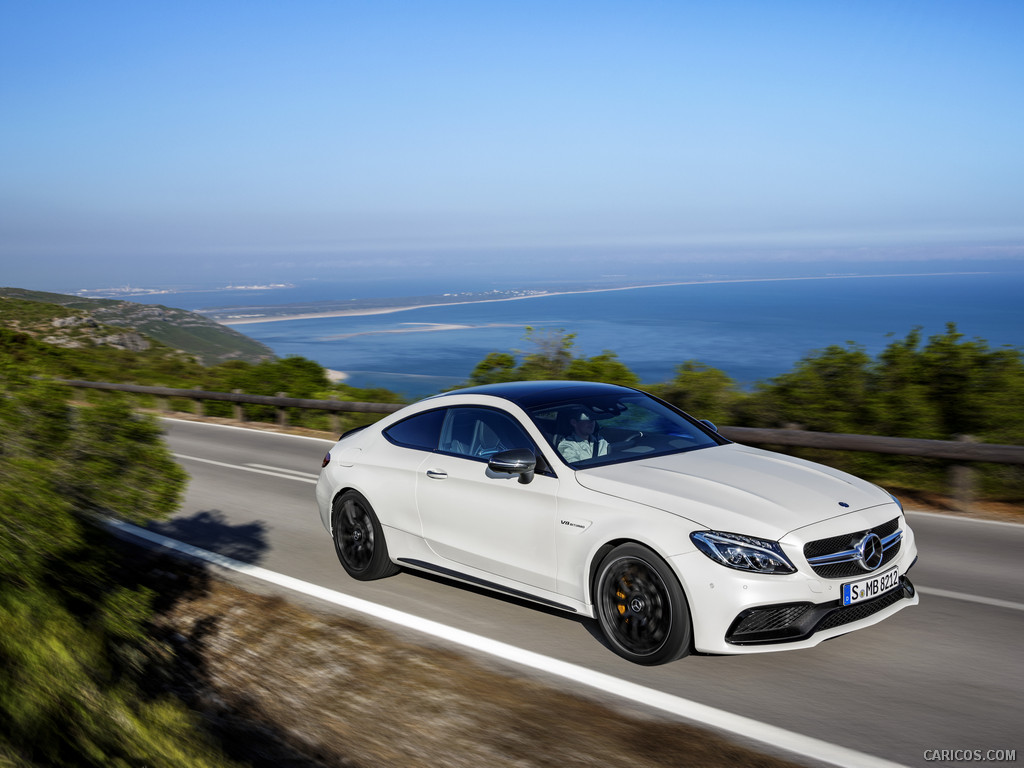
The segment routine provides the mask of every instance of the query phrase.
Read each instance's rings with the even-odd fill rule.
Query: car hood
[[[777,540],[795,529],[834,517],[893,502],[889,494],[868,482],[826,466],[738,444],[728,445],[580,470],[576,472],[577,481],[588,489],[661,509],[691,520],[703,527]]]

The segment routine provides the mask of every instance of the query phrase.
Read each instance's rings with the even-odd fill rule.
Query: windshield
[[[551,445],[567,464],[577,469],[687,451],[714,446],[726,441],[714,436],[710,428],[696,422],[657,400],[640,392],[628,393],[580,399],[569,402],[549,403],[528,410],[529,415]]]

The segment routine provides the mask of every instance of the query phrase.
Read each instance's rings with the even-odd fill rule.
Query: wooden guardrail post
[[[329,422],[331,431],[336,434],[340,434],[341,430],[341,418],[338,411],[329,411]],[[336,401],[339,399],[336,393],[329,393],[329,400]]]
[[[245,422],[246,420],[245,411],[243,405],[239,402],[235,402],[232,404],[233,416],[234,420],[240,422]],[[233,389],[232,394],[241,394],[243,390],[239,389]]]
[[[976,471],[972,465],[965,463],[955,463],[950,466],[950,483],[952,495],[958,511],[965,512],[970,512],[976,493]],[[963,443],[977,443],[976,439],[969,435],[959,435],[956,440]]]
[[[286,408],[282,405],[277,407],[277,424],[281,427],[288,427],[288,416]],[[286,392],[278,392],[275,397],[282,398],[288,397],[287,396]]]

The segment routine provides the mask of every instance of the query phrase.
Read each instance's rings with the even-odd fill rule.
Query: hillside
[[[233,360],[239,360],[253,363],[274,358],[273,352],[265,345],[199,314],[179,309],[110,299],[91,299],[61,294],[0,287],[0,325],[26,333],[46,343],[69,348],[104,346],[135,351],[147,350],[148,338],[192,356],[204,366]]]

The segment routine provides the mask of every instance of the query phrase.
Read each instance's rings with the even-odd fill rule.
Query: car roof
[[[490,384],[451,391],[435,397],[466,394],[473,395],[487,395],[506,399],[524,408],[551,403],[568,401],[602,395],[620,395],[639,391],[628,387],[597,382],[540,380],[542,381],[524,381]]]

